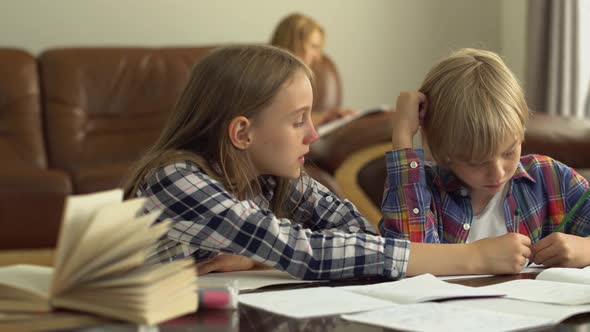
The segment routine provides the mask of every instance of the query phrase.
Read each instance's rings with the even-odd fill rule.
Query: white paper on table
[[[479,299],[453,300],[446,302],[451,304],[473,308],[507,313],[511,313],[531,317],[547,318],[552,320],[557,323],[577,314],[590,312],[590,305],[564,305],[523,301],[519,300],[503,298],[495,298],[493,299]]]
[[[298,319],[333,315],[379,309],[395,305],[391,302],[357,294],[336,288],[326,287],[301,288],[299,289],[242,294],[238,297],[240,304],[244,304],[277,314]]]
[[[551,268],[547,269],[542,272],[537,276],[536,280],[542,280],[574,283],[590,285],[590,266],[581,269],[577,268]]]
[[[522,279],[481,287],[480,289],[505,293],[508,298],[516,299],[535,302],[551,303],[569,305],[573,305],[590,304],[590,285],[586,285],[562,282],[526,279]]]
[[[502,296],[506,294],[500,291],[484,289],[480,287],[473,287],[450,283],[440,280],[430,274],[424,274],[419,276],[403,279],[398,281],[381,283],[368,285],[339,287],[340,289],[394,302],[400,304],[404,304],[438,300],[456,298]]]
[[[416,304],[401,305],[374,311],[340,316],[346,320],[389,328],[407,331],[452,331],[456,332],[469,331],[487,332],[508,331],[533,328],[554,324],[552,320],[547,318],[531,317],[477,309],[445,303],[420,303]]]

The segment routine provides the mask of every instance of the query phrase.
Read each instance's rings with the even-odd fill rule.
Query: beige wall
[[[247,1],[227,0],[0,0],[0,47],[18,47],[37,53],[46,48],[59,46],[146,45],[150,46],[215,44],[235,42],[266,42],[274,26],[281,17],[293,11],[301,11],[314,17],[323,24],[327,32],[327,50],[339,67],[344,84],[344,105],[352,107],[367,107],[383,103],[393,104],[400,90],[416,88],[432,63],[452,50],[461,47],[484,47],[505,54],[519,76],[523,73],[524,59],[523,48],[515,45],[524,45],[524,0],[323,0],[253,0]]]

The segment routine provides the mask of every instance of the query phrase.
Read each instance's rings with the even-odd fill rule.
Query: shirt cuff
[[[399,239],[385,238],[385,257],[384,274],[388,277],[395,279],[405,278],[407,269],[410,251],[410,241]]]
[[[425,175],[424,170],[424,151],[421,149],[401,149],[386,152],[387,182],[390,187],[394,187],[405,184],[410,184],[419,183],[420,179],[424,179]]]

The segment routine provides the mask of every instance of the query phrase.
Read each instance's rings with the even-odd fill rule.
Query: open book
[[[299,318],[305,318],[373,310],[404,304],[456,298],[490,297],[501,296],[505,294],[478,288],[444,282],[429,274],[419,276],[391,282],[359,286],[335,287],[320,287],[296,289],[292,290],[244,294],[239,296],[240,303],[285,316]]]
[[[145,199],[134,199],[122,202],[122,191],[118,189],[99,193],[67,197],[53,268],[30,265],[14,265],[0,268],[0,312],[48,312],[54,309],[69,309],[137,323],[154,324],[197,310],[196,269],[192,260],[177,261],[165,264],[151,265],[144,264],[151,247],[171,227],[168,221],[153,224],[160,212],[140,216]]]
[[[573,268],[549,268],[538,274],[535,279],[525,279],[517,280],[481,287],[490,291],[504,292],[507,298],[515,299],[534,302],[549,303],[567,305],[575,305],[590,304],[590,266],[583,269]]]
[[[360,110],[354,114],[342,117],[337,119],[318,126],[317,131],[320,137],[325,136],[337,129],[357,119],[370,114],[382,112],[392,111],[392,108],[388,105],[381,105],[374,108]]]

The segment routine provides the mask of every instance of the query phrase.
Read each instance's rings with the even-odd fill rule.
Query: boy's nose
[[[504,166],[501,160],[496,160],[493,164],[491,172],[491,178],[497,181],[498,182],[500,181],[504,178],[505,174]]]

